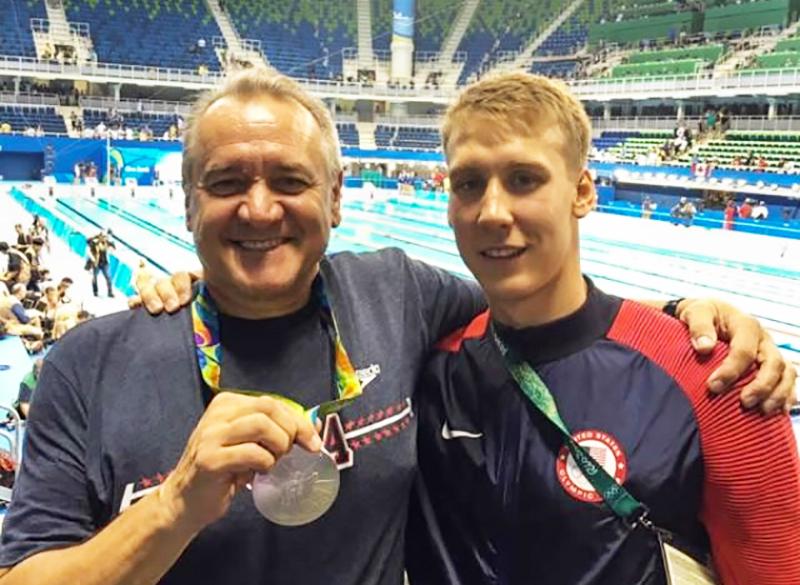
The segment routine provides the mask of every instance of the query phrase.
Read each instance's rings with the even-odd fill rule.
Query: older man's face
[[[193,234],[211,291],[223,291],[252,305],[260,300],[276,303],[306,294],[328,242],[331,227],[338,224],[340,184],[330,176],[322,144],[322,132],[310,113],[294,102],[265,97],[244,101],[225,97],[208,108],[197,128],[197,156],[194,174],[195,190],[188,210],[187,223]]]

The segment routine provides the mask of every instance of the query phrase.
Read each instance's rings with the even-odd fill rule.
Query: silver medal
[[[260,513],[270,521],[283,526],[298,526],[313,522],[327,512],[334,502],[338,494],[340,482],[339,471],[333,459],[326,452],[312,453],[298,447],[294,447],[265,474],[256,474],[252,488],[254,504]]]

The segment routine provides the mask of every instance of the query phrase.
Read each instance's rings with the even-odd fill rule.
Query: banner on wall
[[[394,0],[393,5],[393,42],[401,39],[413,42],[414,32],[415,8],[415,0]]]
[[[157,180],[163,183],[177,183],[181,181],[182,153],[150,147],[140,147],[124,146],[122,147],[112,147],[109,153],[109,162],[116,172],[121,172],[121,179],[123,183],[130,179],[134,179],[139,185],[151,185]]]

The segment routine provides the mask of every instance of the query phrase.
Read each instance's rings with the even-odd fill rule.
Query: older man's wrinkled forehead
[[[197,138],[197,145],[204,151],[200,153],[202,163],[210,153],[208,147],[218,148],[227,144],[241,143],[244,138],[251,140],[267,140],[274,143],[297,147],[319,144],[321,140],[321,129],[313,116],[306,108],[292,100],[268,95],[260,95],[249,97],[225,96],[211,104],[199,120]]]

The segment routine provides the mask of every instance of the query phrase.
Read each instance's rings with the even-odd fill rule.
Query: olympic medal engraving
[[[254,504],[260,513],[270,521],[283,526],[297,526],[310,523],[322,516],[332,505],[338,495],[340,480],[338,468],[332,458],[324,452],[312,453],[295,446],[266,473],[256,475],[252,487]]]

